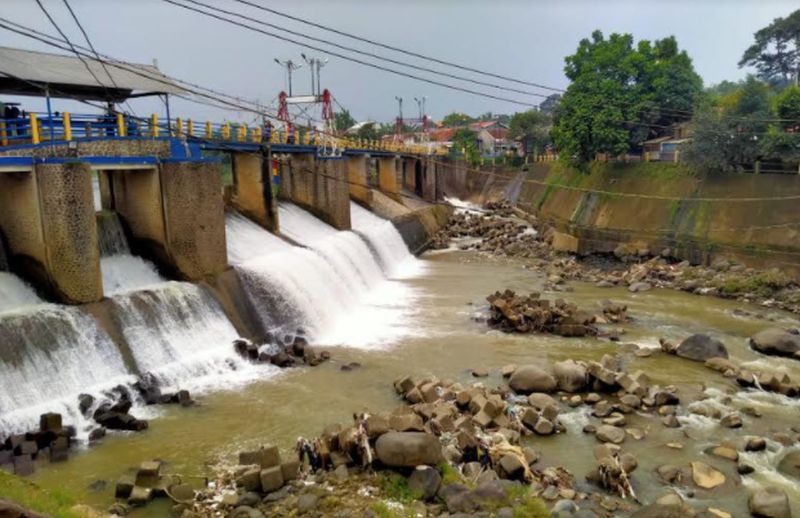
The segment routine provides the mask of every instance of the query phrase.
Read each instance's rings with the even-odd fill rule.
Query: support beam
[[[234,180],[234,190],[231,203],[238,211],[268,230],[277,232],[279,228],[277,205],[277,199],[273,191],[272,181],[271,162],[269,154],[246,153],[234,152],[232,156],[232,164]]]
[[[371,161],[369,157],[365,155],[359,156],[350,156],[345,159],[345,164],[347,169],[350,197],[354,200],[358,201],[369,207],[372,199],[369,181],[370,172],[369,168]]]
[[[416,192],[416,174],[417,170],[416,166],[417,162],[417,158],[411,158],[407,157],[402,159],[402,163],[403,173],[402,172],[403,187],[412,192]]]
[[[279,198],[290,201],[308,210],[327,223],[340,230],[347,230],[351,229],[348,174],[345,167],[345,159],[318,159],[311,153],[298,153],[286,158],[280,167],[280,181]]]
[[[9,266],[54,300],[70,304],[79,304],[99,301],[103,297],[96,223],[94,213],[91,171],[88,164],[76,162],[55,162],[36,165],[31,173],[4,174],[0,179],[0,225],[9,249]]]
[[[433,203],[438,200],[437,191],[437,185],[436,164],[434,160],[430,158],[428,158],[421,161],[422,173],[422,186],[421,188],[423,200]]]
[[[400,170],[400,159],[396,157],[382,157],[378,159],[378,186],[380,191],[398,201],[400,201],[400,194],[402,186],[402,173]]]
[[[111,175],[113,209],[118,212],[133,238],[132,247],[135,253],[153,260],[170,277],[191,281],[195,281],[223,272],[227,267],[224,206],[222,193],[219,164],[207,162],[176,161],[162,163],[158,169],[105,172]]]

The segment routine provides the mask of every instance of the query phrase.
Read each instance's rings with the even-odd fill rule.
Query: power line
[[[297,36],[310,40],[326,44],[344,50],[394,64],[450,78],[496,89],[526,95],[546,98],[548,95],[536,92],[527,91],[465,77],[418,65],[398,60],[352,47],[336,43],[329,40],[308,35],[301,32],[292,30],[252,17],[243,14],[213,6],[197,0],[183,0],[195,5],[199,5],[212,10],[253,22]]]
[[[95,57],[99,60],[107,76],[115,88],[119,90],[119,87],[105,64],[100,61],[98,52],[97,52],[81,22],[72,8],[68,0],[63,0],[66,7],[84,37],[84,38]],[[136,116],[136,114],[129,102],[125,99],[125,104],[133,115]]]
[[[342,54],[328,50],[267,31],[200,9],[187,5],[181,4],[173,0],[163,0],[163,1],[188,10],[221,20],[234,25],[303,47],[325,53],[349,61],[396,75],[420,81],[442,87],[478,96],[529,107],[536,107],[537,105],[528,102],[507,98],[470,89],[411,74]]]
[[[35,1],[53,26],[58,32],[69,46],[72,51],[81,61],[87,70],[97,83],[100,86],[105,90],[107,95],[110,97],[108,90],[92,70],[89,65],[78,52],[67,36],[61,29],[49,12],[44,6],[40,0],[35,0]]]
[[[369,39],[358,36],[298,17],[294,16],[245,0],[233,0],[239,3],[246,5],[289,19],[359,41],[367,43],[425,60],[467,71],[482,75],[496,78],[515,83],[539,88],[556,92],[564,92],[564,90],[557,88],[481,70],[462,65],[417,53]]]

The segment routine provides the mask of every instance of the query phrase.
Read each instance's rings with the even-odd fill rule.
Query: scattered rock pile
[[[40,425],[38,431],[9,436],[0,447],[0,469],[12,473],[22,476],[31,475],[35,469],[35,462],[58,462],[67,460],[71,444],[76,434],[75,428],[62,426],[62,415],[55,413],[47,413],[40,416]]]
[[[473,250],[490,253],[501,256],[529,258],[550,256],[549,248],[540,238],[531,226],[514,217],[514,211],[507,199],[497,202],[487,202],[482,212],[457,212],[452,215],[448,225],[439,231],[432,239],[431,249],[447,249],[455,238],[476,238],[475,242],[461,244],[461,250]]]
[[[490,307],[490,316],[488,323],[491,327],[507,332],[530,333],[550,333],[567,337],[579,337],[598,334],[595,316],[579,310],[575,305],[558,299],[553,302],[540,298],[540,293],[534,292],[527,296],[519,296],[513,291],[508,289],[503,292],[498,292],[487,297]],[[620,306],[608,306],[609,314],[617,319],[626,311]]]
[[[285,335],[281,341],[270,334],[260,345],[243,338],[237,339],[233,344],[235,351],[242,357],[253,362],[271,364],[281,368],[287,368],[302,365],[315,366],[330,359],[330,353],[326,351],[318,352],[308,344],[303,332],[299,330],[296,335]]]
[[[180,476],[162,474],[163,464],[159,459],[141,463],[133,476],[125,476],[118,480],[115,487],[115,497],[118,501],[109,508],[110,513],[118,515],[126,515],[131,507],[142,507],[157,498],[169,498],[174,505],[173,510],[176,516],[180,516],[183,510],[192,509],[195,493],[193,486],[182,481]]]

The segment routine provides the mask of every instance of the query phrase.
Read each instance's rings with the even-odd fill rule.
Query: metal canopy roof
[[[162,74],[155,66],[113,61],[106,64],[107,73],[100,61],[87,57],[83,58],[92,72],[91,74],[78,57],[5,47],[0,47],[0,94],[44,96],[46,86],[51,97],[56,97],[119,102],[130,97],[171,93],[186,93],[186,90]]]

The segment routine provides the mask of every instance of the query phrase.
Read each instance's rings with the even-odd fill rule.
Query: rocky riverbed
[[[507,200],[487,204],[481,209],[457,210],[447,226],[433,237],[432,248],[440,250],[450,248],[479,251],[496,256],[523,260],[529,268],[544,272],[547,276],[547,287],[554,291],[569,289],[567,282],[576,280],[595,283],[600,287],[625,286],[634,293],[656,288],[670,288],[705,296],[713,296],[755,303],[767,307],[800,313],[800,286],[791,278],[777,269],[757,270],[726,259],[719,259],[709,266],[695,265],[674,258],[670,248],[655,251],[631,245],[620,245],[613,254],[580,258],[567,254],[554,252],[551,248],[553,229],[540,223],[535,217],[516,211]]]
[[[602,282],[654,258],[625,263],[615,258],[578,259],[554,254],[549,260],[505,254],[504,249],[433,255],[423,261],[433,273],[424,279],[425,296],[415,300],[417,310],[408,322],[425,333],[376,350],[337,349],[333,359],[314,369],[292,369],[278,379],[224,393],[200,395],[197,406],[169,411],[169,419],[156,420],[133,450],[111,437],[104,457],[81,457],[84,486],[102,475],[113,498],[118,481],[123,492],[114,511],[138,515],[233,516],[551,516],[791,516],[790,506],[798,507],[798,388],[796,319],[773,308],[738,303],[722,297],[697,297],[681,290],[658,289],[631,292],[628,280],[608,285]],[[325,357],[300,340],[277,348],[241,342],[235,348],[253,362],[312,366]],[[542,253],[552,254],[546,241],[527,223],[504,210],[504,216],[525,227],[516,235],[536,241]],[[584,336],[552,332],[565,320],[586,328]],[[157,483],[137,474],[154,470],[139,463],[162,459]],[[464,236],[447,241],[449,248],[478,245],[474,237]],[[136,485],[144,507],[128,507]],[[672,268],[680,263],[656,257]]]
[[[658,386],[642,370],[628,371],[620,357],[607,355],[599,361],[566,360],[552,364],[505,365],[498,369],[505,382],[492,387],[482,381],[489,371],[473,370],[474,382],[467,384],[442,379],[405,376],[392,383],[399,405],[388,413],[357,413],[348,425],[330,424],[316,438],[298,438],[294,451],[286,457],[273,445],[239,453],[235,464],[217,466],[217,479],[200,488],[159,475],[159,462],[144,462],[134,478],[118,481],[116,493],[134,507],[156,496],[171,498],[175,516],[230,516],[234,517],[297,516],[385,517],[398,516],[597,517],[745,516],[743,509],[692,505],[696,496],[733,491],[754,469],[742,456],[767,450],[767,438],[746,434],[736,440],[724,439],[708,447],[705,455],[684,464],[663,464],[654,469],[665,490],[653,501],[641,500],[637,492],[640,461],[628,445],[651,442],[654,428],[681,428],[688,415],[704,415],[728,429],[741,429],[749,419],[761,417],[754,407],[728,413],[702,406],[703,399],[687,396],[676,386]],[[729,361],[725,345],[704,335],[691,335],[677,345],[664,341],[661,352],[704,364],[712,376],[723,376],[741,385],[796,396],[798,387],[787,376],[748,371]],[[591,417],[579,433],[590,437],[585,454],[594,458],[594,465],[587,473],[575,473],[543,459],[537,445],[570,432],[561,421],[561,412],[583,407]],[[792,517],[788,496],[777,487],[751,490],[747,502],[752,517]],[[800,464],[797,455],[789,455],[779,468],[795,474]],[[717,463],[733,463],[736,473],[725,475]],[[798,435],[793,429],[784,440],[795,442]],[[684,446],[677,441],[666,446],[680,451]],[[110,510],[120,512],[127,508],[119,503]]]

